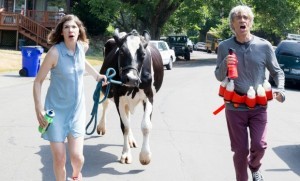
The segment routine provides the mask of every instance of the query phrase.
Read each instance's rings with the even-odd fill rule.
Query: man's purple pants
[[[233,158],[236,174],[237,181],[248,181],[248,176],[247,171],[248,165],[252,173],[253,172],[258,171],[261,165],[261,160],[264,156],[265,150],[267,147],[266,139],[267,127],[266,129],[267,121],[267,115],[266,108],[261,107],[261,108],[253,110],[242,111],[226,110],[226,117],[227,123],[231,144],[231,149],[234,153]],[[250,155],[249,152],[248,128],[249,128],[250,138]]]

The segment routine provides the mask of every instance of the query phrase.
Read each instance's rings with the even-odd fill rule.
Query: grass
[[[22,67],[22,56],[21,51],[12,50],[8,50],[0,49],[0,72],[4,72],[19,71]],[[87,55],[86,57],[89,62],[94,66],[101,65],[103,61],[103,56],[99,54],[100,55],[97,54],[93,55]],[[45,57],[46,53],[43,53],[41,59],[42,59]]]

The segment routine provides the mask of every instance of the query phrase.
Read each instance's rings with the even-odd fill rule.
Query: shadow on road
[[[42,174],[42,180],[54,180],[55,177],[53,172],[52,161],[52,155],[50,145],[43,145],[41,146],[40,147],[40,151],[35,154],[38,154],[41,158],[41,162],[43,166],[40,170]]]
[[[91,177],[102,174],[120,175],[135,174],[136,174],[141,172],[145,170],[131,170],[127,172],[120,172],[116,170],[112,167],[107,167],[109,164],[118,162],[120,164],[118,160],[118,156],[112,154],[107,152],[102,151],[100,151],[106,147],[113,147],[117,146],[118,147],[122,147],[122,145],[116,145],[100,144],[98,145],[86,145],[84,146],[85,164],[83,170],[83,175],[86,177]]]
[[[84,150],[85,162],[83,168],[82,173],[84,177],[93,177],[101,174],[122,175],[133,174],[137,174],[145,170],[131,170],[127,172],[120,172],[116,170],[112,167],[107,167],[108,164],[119,162],[117,156],[101,150],[107,147],[122,147],[122,145],[102,144],[97,145],[85,145]],[[42,180],[54,180],[54,176],[52,164],[52,158],[51,149],[49,145],[40,146],[40,151],[35,154],[40,155],[42,164],[43,166],[40,170],[42,174]],[[67,156],[67,161],[66,168],[68,177],[71,177],[72,171],[72,166],[71,168],[69,153]]]
[[[13,74],[3,74],[3,77],[18,78],[25,78],[20,76],[21,75]]]
[[[276,171],[280,172],[287,171],[292,171],[298,175],[300,176],[300,145],[286,145],[284,146],[280,146],[273,148],[274,152],[287,164],[290,169],[269,169],[266,171]]]
[[[199,59],[197,60],[193,59],[188,61],[184,60],[178,60],[174,63],[174,67],[179,68],[197,67],[200,66],[216,66],[216,59],[214,58],[210,58],[212,59]]]

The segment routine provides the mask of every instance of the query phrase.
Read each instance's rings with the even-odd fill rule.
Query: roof
[[[299,42],[300,38],[300,35],[298,34],[292,34],[288,33],[287,38],[289,40],[298,40]]]

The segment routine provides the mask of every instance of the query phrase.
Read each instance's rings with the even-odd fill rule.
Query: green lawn
[[[22,68],[22,58],[21,51],[12,50],[8,50],[0,49],[0,72],[18,71],[19,70]],[[103,59],[102,55],[89,55],[85,58],[94,66],[101,65],[103,61]],[[46,53],[43,53],[42,55],[42,59],[45,57]]]

